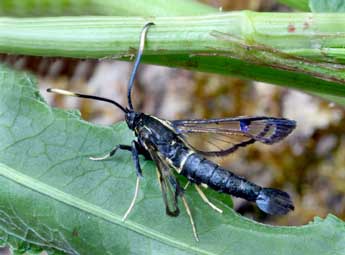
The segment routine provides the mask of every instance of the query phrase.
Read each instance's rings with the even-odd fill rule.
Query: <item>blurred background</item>
[[[252,116],[257,115],[280,116],[296,120],[298,125],[296,130],[284,141],[272,146],[256,144],[240,150],[226,158],[218,161],[222,166],[262,186],[278,188],[286,191],[291,194],[295,204],[295,211],[286,216],[276,217],[264,215],[253,205],[243,200],[234,198],[235,208],[239,213],[264,223],[279,225],[304,225],[316,216],[325,217],[329,212],[345,220],[345,109],[334,104],[300,92],[258,82],[236,78],[149,65],[142,65],[138,73],[133,97],[136,109],[166,119],[211,118],[228,117],[244,115]],[[61,108],[75,108],[80,110],[84,119],[103,125],[109,125],[123,119],[122,113],[115,108],[100,102],[53,95],[45,92],[46,87],[59,88],[112,98],[126,105],[126,91],[132,63],[96,60],[53,59],[33,57],[2,56],[1,60],[17,68],[29,70],[38,76],[40,88],[48,103]],[[273,0],[204,0],[203,2],[226,11],[248,9],[258,11],[293,11]]]

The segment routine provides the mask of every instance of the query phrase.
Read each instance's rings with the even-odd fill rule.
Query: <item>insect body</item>
[[[149,152],[152,159],[160,164],[162,169],[167,168],[167,170],[173,168],[176,172],[185,176],[191,182],[197,184],[204,184],[217,191],[230,194],[251,201],[256,202],[259,208],[266,213],[276,215],[285,214],[293,209],[293,205],[288,194],[275,189],[263,188],[240,177],[212,162],[205,157],[214,155],[225,154],[232,152],[241,146],[258,141],[270,144],[281,139],[290,133],[295,128],[295,122],[281,118],[257,117],[252,118],[246,117],[211,120],[206,121],[202,120],[182,121],[180,120],[169,122],[140,113],[134,115],[135,132],[141,145]],[[213,151],[202,151],[198,150],[188,143],[188,134],[198,135],[205,130],[210,131],[208,126],[217,122],[218,128],[213,131],[221,130],[227,124],[237,125],[241,128],[237,130],[226,129],[230,137],[238,133],[243,141],[241,143],[231,144],[231,140],[227,140],[229,148],[223,150]],[[185,129],[191,123],[199,129]],[[261,131],[256,135],[254,134],[255,128]],[[168,213],[172,213],[167,208]],[[176,183],[175,179],[172,184]]]
[[[184,194],[184,190],[176,179],[173,171],[186,177],[193,184],[203,200],[218,212],[223,212],[209,201],[198,185],[204,184],[217,191],[230,194],[256,203],[261,210],[269,214],[278,215],[285,214],[294,209],[290,196],[285,192],[276,189],[264,188],[246,180],[210,161],[207,157],[222,156],[232,153],[239,148],[253,143],[257,141],[266,144],[271,144],[279,141],[288,135],[295,127],[295,121],[282,118],[260,117],[244,117],[204,120],[185,120],[167,121],[134,110],[131,99],[131,91],[137,68],[140,62],[144,47],[146,31],[152,23],[148,23],[143,29],[141,36],[139,49],[129,83],[128,90],[128,109],[113,100],[56,89],[47,89],[51,92],[109,102],[113,104],[125,113],[125,120],[129,128],[134,131],[137,138],[131,145],[117,145],[105,156],[96,158],[92,157],[91,160],[104,160],[114,155],[118,149],[130,151],[136,168],[137,178],[135,194],[130,206],[123,219],[126,219],[134,205],[138,193],[140,180],[142,173],[139,160],[139,153],[155,162],[157,166],[157,173],[161,187],[163,198],[166,208],[166,213],[171,216],[179,215],[178,199],[181,199],[190,218],[194,235],[197,241],[198,237],[191,212]],[[212,144],[213,148],[206,150],[201,148],[193,142],[194,138],[220,142],[220,146]]]

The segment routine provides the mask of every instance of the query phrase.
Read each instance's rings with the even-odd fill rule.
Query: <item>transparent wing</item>
[[[204,120],[180,120],[172,121],[171,123],[177,134],[180,134],[186,143],[191,146],[194,150],[207,156],[223,156],[233,152],[239,148],[253,143],[257,141],[267,144],[272,144],[281,140],[291,133],[296,126],[296,122],[294,121],[283,118],[261,117],[239,117],[235,118],[214,119]]]
[[[163,198],[166,208],[166,213],[170,216],[175,217],[179,215],[178,201],[178,197],[182,191],[175,177],[171,171],[169,165],[162,159],[153,151],[150,151],[150,155],[157,165],[157,174],[158,178],[161,188]]]

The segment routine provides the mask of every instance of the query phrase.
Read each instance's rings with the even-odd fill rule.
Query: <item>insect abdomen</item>
[[[181,174],[187,177],[191,181],[198,184],[202,183],[206,184],[211,188],[217,191],[230,194],[234,196],[243,198],[249,201],[256,202],[259,208],[269,214],[278,215],[285,214],[294,209],[290,196],[285,192],[275,189],[261,187],[225,169],[210,161],[198,154],[195,153],[188,156],[182,168]]]
[[[244,198],[250,201],[254,201],[258,195],[261,187],[244,179],[245,178],[240,177],[210,161],[198,154],[193,154],[188,157],[183,167],[181,174],[182,174],[192,181],[199,184],[202,183],[206,184],[213,189],[217,191],[230,194],[235,196]]]

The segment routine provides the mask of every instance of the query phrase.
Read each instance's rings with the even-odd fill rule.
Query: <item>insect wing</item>
[[[166,213],[170,216],[175,217],[179,215],[178,200],[179,195],[182,191],[175,177],[171,171],[169,165],[154,152],[150,152],[152,158],[157,165],[157,174],[158,178],[161,188],[163,198],[166,208]]]
[[[198,152],[208,156],[223,156],[231,153],[240,148],[258,141],[267,144],[273,144],[285,138],[294,129],[296,125],[295,121],[290,120],[283,118],[261,117],[239,117],[235,118],[214,119],[204,120],[180,120],[172,121],[172,124],[177,134],[181,135],[185,142]],[[205,149],[205,141],[207,146]]]

